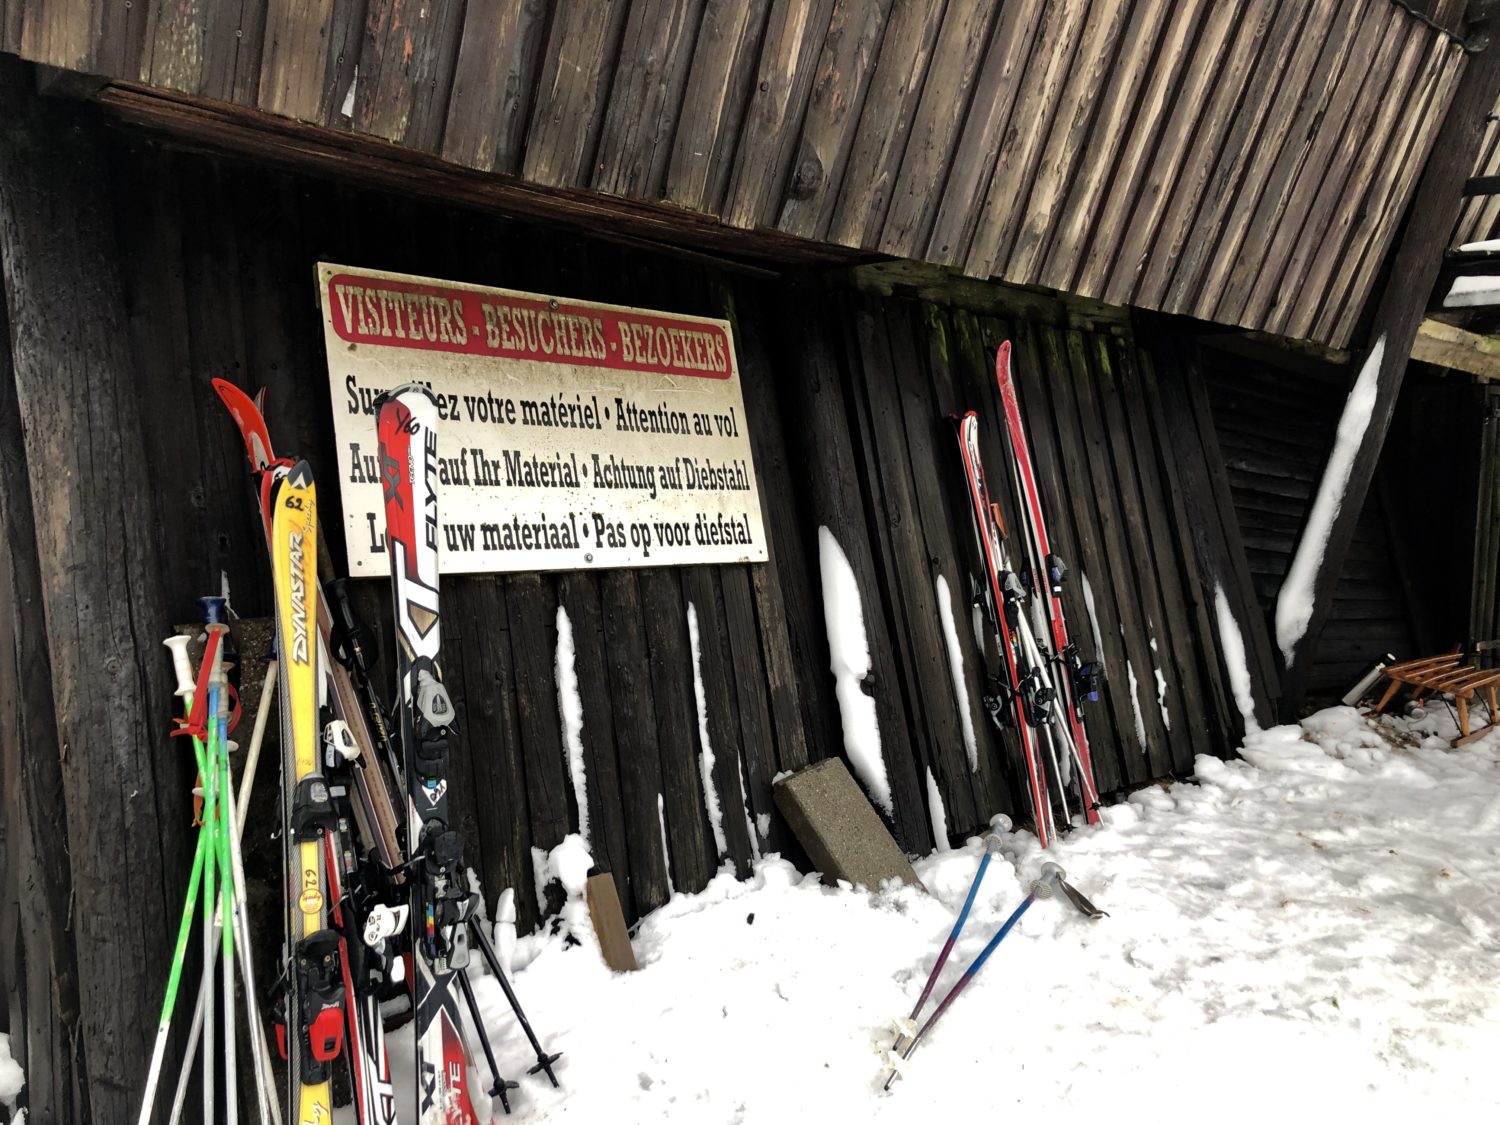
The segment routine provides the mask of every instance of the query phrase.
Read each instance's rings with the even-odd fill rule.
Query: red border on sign
[[[627,310],[568,303],[339,272],[328,279],[325,297],[330,321],[338,338],[354,343],[713,379],[727,379],[734,373],[729,334],[719,325]]]

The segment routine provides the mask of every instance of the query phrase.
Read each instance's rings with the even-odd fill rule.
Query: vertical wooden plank
[[[1298,35],[1285,70],[1259,99],[1264,117],[1247,152],[1239,157],[1241,183],[1231,204],[1223,204],[1216,247],[1200,251],[1200,260],[1184,259],[1173,278],[1167,300],[1171,307],[1195,308],[1199,316],[1208,316],[1218,307],[1234,267],[1251,277],[1258,268],[1273,220],[1284,212],[1292,183],[1305,160],[1318,123],[1325,119],[1328,101],[1345,66],[1363,14],[1356,3],[1330,3],[1325,7],[1315,6]]]
[[[624,31],[619,62],[604,118],[593,175],[593,190],[640,199],[657,199],[662,192],[690,64],[705,0],[646,0],[632,4]]]
[[[1224,300],[1226,309],[1252,323],[1266,327],[1286,312],[1281,289],[1300,277],[1318,237],[1344,189],[1361,140],[1358,131],[1337,127],[1340,120],[1374,121],[1404,43],[1389,31],[1397,9],[1373,0],[1374,14],[1367,16],[1371,33],[1357,35],[1354,52],[1320,126],[1314,146],[1298,176],[1296,186],[1282,213],[1274,218],[1275,226],[1258,269],[1232,278]],[[1250,246],[1262,241],[1251,238]]]
[[[636,576],[634,571],[608,571],[600,575],[605,654],[609,676],[610,699],[616,733],[618,769],[630,867],[630,881],[636,918],[664,904],[670,895],[667,867],[666,838],[659,804],[663,793],[662,758],[657,749],[657,727],[649,656]]]
[[[781,202],[797,133],[807,106],[815,64],[827,34],[833,0],[774,0],[756,73],[756,82],[740,133],[726,196],[720,211],[728,224],[751,229],[773,223]]]
[[[1214,614],[1214,592],[1207,562],[1199,557],[1198,541],[1204,536],[1191,517],[1186,498],[1188,487],[1184,462],[1192,460],[1190,454],[1180,455],[1170,440],[1153,352],[1143,351],[1137,356],[1140,367],[1140,393],[1137,397],[1145,416],[1144,424],[1137,422],[1138,449],[1149,444],[1153,449],[1164,495],[1169,499],[1169,518],[1179,555],[1179,578],[1186,590],[1191,613],[1191,631],[1198,641],[1200,673],[1204,682],[1205,712],[1218,737],[1212,752],[1223,755],[1234,747],[1239,720],[1231,692],[1221,671],[1224,666]]]
[[[474,803],[478,811],[478,834],[466,847],[468,862],[476,864],[491,904],[505,888],[513,889],[519,926],[523,933],[540,925],[541,913],[531,860],[531,820],[518,698],[516,663],[503,580],[497,576],[468,576],[453,585],[454,617],[460,626],[450,642],[456,657],[445,669],[445,680],[461,683],[461,707],[455,700],[459,723],[459,740],[471,770]]]
[[[517,713],[522,747],[531,826],[530,847],[544,854],[555,848],[576,825],[569,811],[574,801],[561,736],[553,662],[556,646],[556,594],[551,582],[535,574],[512,574],[505,579],[505,599],[513,650]],[[538,886],[539,907],[544,916],[561,907],[560,891],[554,886],[545,890]]]
[[[34,95],[30,68],[11,58],[0,67],[0,229],[16,401],[30,482],[38,575],[51,665],[58,744],[67,756],[61,784],[71,816],[66,825],[75,902],[89,904],[69,916],[78,967],[78,1038],[88,1069],[77,1074],[94,1120],[128,1120],[150,1047],[139,1030],[155,1022],[167,966],[158,953],[167,947],[190,864],[187,817],[161,815],[161,809],[187,810],[189,800],[173,756],[164,753],[161,718],[172,713],[172,690],[159,642],[168,618],[157,554],[160,527],[141,420],[142,403],[129,350],[127,315],[105,148],[96,114]]]
[[[1108,570],[1098,557],[1097,537],[1088,500],[1070,489],[1058,436],[1069,433],[1061,428],[1044,386],[1062,376],[1045,366],[1037,327],[1023,323],[1015,325],[1012,370],[1028,407],[1027,430],[1047,518],[1049,540],[1072,573],[1064,585],[1064,609],[1070,635],[1084,660],[1097,661],[1105,667],[1100,702],[1083,704],[1097,791],[1103,795],[1123,789],[1128,779],[1143,772],[1138,746],[1135,742],[1133,720],[1128,718],[1129,706],[1117,683],[1128,683],[1121,664],[1112,662],[1111,647],[1105,638],[1115,639],[1104,629],[1107,606],[1112,606],[1112,592],[1088,585],[1094,592],[1093,598],[1086,596],[1085,578],[1090,572],[1102,579]],[[1127,754],[1134,767],[1124,767]]]
[[[883,37],[891,0],[835,0],[828,29],[813,78],[798,144],[777,225],[782,232],[806,238],[824,238],[846,169],[874,66],[874,58]]]
[[[1229,113],[1273,12],[1268,0],[1237,0],[1213,6],[1206,17],[1170,113],[1150,160],[1150,175],[1143,180],[1117,252],[1107,258],[1102,247],[1091,257],[1083,275],[1085,292],[1098,292],[1101,278],[1104,301],[1125,306],[1133,301],[1142,272],[1157,255],[1170,255],[1181,238],[1180,231],[1195,209]]]
[[[1069,77],[1057,95],[1051,130],[1041,151],[1035,174],[1027,188],[1025,208],[1015,223],[1012,243],[1001,241],[999,261],[1005,262],[1003,274],[1012,280],[1034,282],[1038,277],[1045,249],[1080,163],[1085,160],[1097,166],[1108,165],[1110,152],[1105,145],[1088,146],[1091,122],[1108,95],[1104,83],[1120,84],[1129,80],[1133,72],[1128,56],[1116,62],[1116,48],[1125,32],[1130,5],[1126,0],[1110,0],[1093,6],[1069,70]],[[1149,5],[1139,10],[1154,14],[1148,22],[1160,16],[1160,5]],[[1138,40],[1133,44],[1140,55],[1146,53]]]
[[[928,4],[904,3],[893,5],[868,88],[827,234],[828,240],[847,246],[872,247],[879,237],[933,49],[947,9],[945,0]]]
[[[985,199],[1003,137],[1032,54],[1032,48],[1047,5],[1044,0],[1011,0],[1000,7],[963,125],[958,134],[946,179],[937,195],[931,231],[923,258],[948,265],[961,264],[981,214],[974,201]]]
[[[793,458],[808,468],[805,486],[799,484],[815,526],[826,527],[847,560],[859,590],[872,667],[866,682],[874,698],[884,761],[892,793],[894,830],[898,842],[909,852],[926,853],[932,846],[931,827],[923,812],[925,805],[885,605],[882,601],[855,453],[850,444],[853,427],[846,411],[842,379],[827,332],[828,312],[805,292],[787,292],[781,310],[785,334],[797,342],[785,359],[783,412]],[[819,669],[824,685],[823,697],[832,696],[831,676]]]
[[[1203,707],[1177,651],[1186,636],[1178,631],[1183,619],[1169,609],[1173,591],[1163,581],[1165,551],[1158,552],[1142,498],[1142,468],[1135,459],[1129,432],[1128,407],[1116,364],[1120,353],[1104,338],[1094,334],[1087,342],[1087,357],[1093,370],[1098,414],[1114,471],[1114,480],[1123,530],[1135,576],[1135,586],[1150,664],[1138,669],[1145,695],[1142,706],[1155,708],[1165,730],[1172,768],[1180,775],[1191,774],[1195,752],[1201,747],[1193,735]]]
[[[559,4],[555,10],[546,45],[522,163],[522,178],[546,186],[569,187],[587,184],[591,178],[591,167],[603,119],[602,106],[614,75],[627,0],[598,0],[590,4]]]
[[[1151,662],[1119,514],[1093,390],[1083,340],[1078,332],[1047,330],[1041,335],[1047,367],[1056,374],[1050,384],[1055,422],[1079,522],[1089,527],[1085,542],[1093,538],[1095,551],[1085,551],[1085,563],[1093,590],[1100,633],[1106,648],[1111,701],[1118,701],[1116,725],[1122,740],[1122,763],[1131,782],[1169,775],[1173,768],[1161,719],[1151,696],[1143,694],[1143,684],[1150,682]]]
[[[718,568],[733,678],[737,693],[743,785],[753,824],[754,839],[760,853],[781,852],[787,841],[775,813],[771,779],[784,768],[778,766],[766,668],[762,653],[759,624],[756,615],[755,595],[749,567],[731,566]]]
[[[571,571],[557,576],[560,607],[567,613],[572,632],[574,665],[583,724],[581,733],[586,775],[586,799],[590,824],[589,843],[594,862],[612,872],[621,904],[631,913],[630,862],[617,754],[615,727],[605,651],[604,631],[598,575]]]
[[[1167,213],[1157,245],[1140,278],[1135,294],[1136,301],[1147,308],[1177,307],[1171,287],[1173,276],[1188,274],[1190,285],[1215,241],[1275,89],[1281,84],[1299,39],[1305,52],[1314,52],[1322,41],[1323,16],[1330,14],[1331,0],[1311,0],[1304,4],[1277,4],[1253,40],[1241,35],[1221,77],[1211,107],[1203,119],[1184,178],[1179,181],[1175,198]]]
[[[1417,180],[1427,163],[1433,144],[1469,60],[1458,45],[1443,41],[1445,58],[1436,84],[1429,98],[1422,103],[1423,111],[1409,114],[1410,120],[1416,123],[1416,133],[1401,165],[1399,174],[1378,214],[1372,237],[1362,250],[1357,270],[1334,276],[1346,278],[1344,286],[1332,285],[1319,326],[1337,348],[1349,342],[1358,318],[1364,310],[1365,299],[1373,287],[1400,226],[1398,219],[1410,203]],[[1331,316],[1336,306],[1339,312],[1336,320]]]
[[[879,480],[874,537],[882,562],[898,657],[913,716],[920,763],[931,771],[944,806],[950,834],[971,832],[985,822],[976,808],[954,698],[951,669],[937,606],[931,547],[926,543],[920,508],[937,502],[936,493],[919,494],[912,464],[915,454],[908,446],[898,369],[915,371],[917,362],[910,324],[913,310],[892,299],[881,303],[869,298],[852,306],[854,347],[850,368],[869,483]]]
[[[835,706],[829,692],[818,689],[827,682],[829,659],[826,636],[820,621],[821,603],[817,584],[816,529],[807,527],[794,501],[763,505],[769,561],[750,568],[772,701],[780,770],[794,770],[837,753],[842,741]],[[731,320],[760,496],[795,498],[799,489],[780,409],[778,367],[768,352],[765,325],[754,310],[768,310],[765,317],[774,325],[775,298],[770,289],[744,287],[724,294],[724,314]]]
[[[1088,138],[1083,145],[1084,158],[1056,222],[1038,273],[1039,283],[1068,292],[1088,250],[1101,241],[1112,239],[1121,217],[1108,218],[1111,208],[1122,208],[1130,201],[1131,182],[1143,172],[1144,151],[1164,120],[1164,100],[1184,61],[1187,44],[1203,9],[1197,0],[1186,0],[1169,6],[1137,2],[1119,51],[1118,73],[1109,78]]]
[[[0,300],[0,482],[0,535],[8,547],[0,553],[0,803],[1,894],[9,900],[0,904],[0,964],[5,965],[6,1022],[12,1056],[26,1073],[26,1104],[34,1120],[49,1112],[59,1122],[88,1118],[87,1058],[82,1054],[79,968],[72,921],[73,883],[63,751],[57,733],[52,672],[23,427],[11,359],[11,332],[6,302]]]
[[[638,578],[649,660],[659,753],[665,829],[670,845],[670,866],[674,887],[692,894],[704,888],[718,866],[707,818],[697,756],[697,713],[692,684],[693,667],[685,612],[677,572],[654,568],[640,571]]]
[[[356,86],[354,126],[358,132],[389,140],[407,149],[428,152],[439,150],[456,65],[465,4],[451,0],[366,0],[367,11]]]
[[[997,6],[992,0],[979,0],[975,3],[950,5],[939,29],[926,82],[922,83],[896,176],[886,193],[890,201],[877,244],[883,252],[904,257],[918,257],[924,249],[953,157],[958,135],[966,128],[969,100],[974,94],[974,78],[984,56]]]
[[[925,422],[931,428],[933,449],[924,466],[914,458],[914,469],[933,474],[941,491],[941,502],[936,506],[923,505],[922,516],[932,538],[946,537],[947,558],[939,560],[940,572],[948,587],[965,679],[964,688],[976,750],[973,778],[977,811],[984,815],[1014,810],[1008,777],[990,750],[998,735],[985,705],[990,660],[1000,658],[992,640],[975,633],[973,594],[980,588],[981,576],[976,571],[978,548],[953,418],[976,405],[973,397],[959,387],[957,368],[969,360],[947,311],[926,303],[923,307],[925,365],[934,412],[924,420],[913,409],[906,412],[909,431]],[[942,522],[942,529],[932,527],[934,520]]]
[[[696,652],[691,651],[695,689],[701,684],[703,711],[697,714],[698,753],[701,761],[711,755],[713,765],[707,772],[712,783],[725,847],[714,866],[731,859],[740,878],[748,875],[752,858],[758,851],[746,798],[739,727],[732,716],[739,712],[741,689],[736,686],[727,637],[721,596],[711,568],[696,565],[682,571],[684,610],[688,617],[690,643],[696,628]]]
[[[440,153],[445,161],[481,170],[512,174],[518,173],[551,6],[548,0],[470,0],[466,8]]]
[[[701,213],[717,210],[726,189],[746,104],[749,98],[770,0],[706,0],[675,137],[666,182],[666,200]]]
[[[1022,197],[1034,179],[1043,141],[1047,136],[1081,36],[1088,20],[1088,5],[1081,0],[1063,0],[1045,7],[1032,51],[1032,64],[1024,71],[1014,105],[1013,120],[1025,126],[1008,129],[999,148],[982,211],[970,243],[962,252],[965,272],[979,276],[994,276],[1001,270],[1018,218],[1016,200]]]
[[[908,356],[905,326],[893,326],[894,362],[922,538],[930,564],[935,606],[940,595],[935,584],[940,577],[947,588],[963,675],[956,684],[950,654],[944,652],[960,728],[953,744],[939,747],[940,753],[957,759],[949,768],[968,775],[978,828],[996,811],[1009,811],[1009,797],[989,755],[983,752],[990,718],[983,704],[985,659],[971,628],[971,574],[958,545],[972,539],[972,517],[967,504],[957,437],[952,417],[968,407],[959,403],[952,372],[953,356],[945,316],[934,306],[924,302],[917,310],[916,339]],[[974,740],[974,761],[968,761],[965,741],[971,734]],[[961,830],[950,815],[950,833]],[[960,695],[967,705],[966,714],[960,710]],[[936,699],[927,701],[930,708],[940,706]]]
[[[1273,693],[1280,682],[1268,632],[1249,572],[1244,543],[1225,472],[1225,459],[1217,440],[1197,352],[1184,347],[1176,353],[1171,368],[1162,374],[1174,380],[1164,384],[1164,403],[1176,397],[1167,415],[1174,449],[1179,449],[1193,475],[1186,493],[1191,520],[1208,537],[1200,554],[1223,589],[1243,636],[1256,716],[1268,723],[1276,713]],[[1194,463],[1201,449],[1201,462]]]

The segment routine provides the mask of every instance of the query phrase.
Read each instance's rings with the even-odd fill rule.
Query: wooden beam
[[[1485,380],[1500,381],[1500,339],[1475,333],[1430,318],[1424,320],[1419,327],[1411,349],[1411,358],[1418,361],[1471,374]]]
[[[20,1108],[30,1107],[34,1120],[87,1120],[87,1100],[79,1097],[84,1065],[79,1037],[78,965],[73,933],[69,926],[72,885],[62,759],[53,710],[52,675],[40,589],[40,579],[25,449],[11,361],[9,317],[0,300],[0,539],[5,545],[0,551],[0,977],[5,978],[0,1004],[6,1005],[12,1054],[27,1074]]]
[[[1395,250],[1364,348],[1359,351],[1356,371],[1371,367],[1375,396],[1351,463],[1335,464],[1332,455],[1324,474],[1347,475],[1347,482],[1326,479],[1323,486],[1338,492],[1337,509],[1325,527],[1304,525],[1288,576],[1308,573],[1312,607],[1303,627],[1292,609],[1296,582],[1283,587],[1278,610],[1277,644],[1284,661],[1281,707],[1283,717],[1295,718],[1301,707],[1312,657],[1332,607],[1333,595],[1371,482],[1428,300],[1442,263],[1443,254],[1462,205],[1464,184],[1476,161],[1487,118],[1500,92],[1500,48],[1491,48],[1470,57],[1413,196],[1407,222]]]
[[[56,736],[67,757],[60,785],[66,807],[79,813],[64,820],[72,880],[71,923],[78,974],[77,1047],[88,1066],[71,1077],[87,1103],[80,1120],[133,1120],[155,1023],[167,974],[171,922],[177,917],[189,870],[189,794],[180,756],[167,750],[164,726],[174,703],[159,640],[168,627],[156,548],[160,531],[140,413],[164,404],[142,402],[133,367],[107,155],[98,116],[86,108],[36,97],[30,69],[13,60],[0,60],[0,235],[16,394],[34,521],[39,592],[51,665]],[[58,819],[62,807],[53,791],[47,816]]]

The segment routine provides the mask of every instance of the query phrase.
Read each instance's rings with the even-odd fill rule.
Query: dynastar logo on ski
[[[290,592],[292,634],[290,638],[290,657],[294,662],[306,665],[309,660],[307,593],[305,574],[304,535],[299,531],[293,531],[288,537],[288,550],[291,561]]]

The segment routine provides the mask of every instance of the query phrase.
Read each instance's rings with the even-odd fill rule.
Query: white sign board
[[[768,557],[732,337],[725,321],[581,302],[319,263],[318,270],[350,575],[377,576],[388,574],[374,404],[379,393],[409,381],[427,384],[439,399],[440,569],[446,573],[549,570],[764,561]]]

